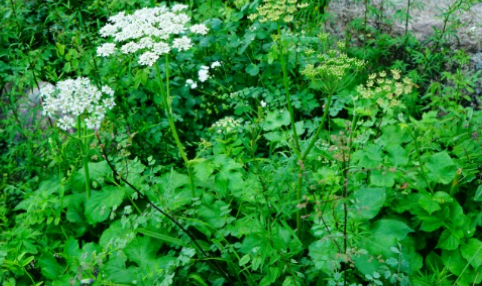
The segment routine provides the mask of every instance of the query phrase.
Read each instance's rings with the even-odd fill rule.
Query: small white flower
[[[66,131],[72,128],[76,127],[78,116],[84,117],[84,121],[88,129],[99,129],[106,112],[116,106],[113,98],[114,92],[109,86],[103,86],[100,91],[96,86],[91,84],[89,79],[85,78],[80,78],[76,79],[68,79],[57,83],[57,87],[46,86],[39,91],[43,99],[43,114],[52,117],[58,117],[57,126],[61,129]]]
[[[139,64],[144,65],[151,66],[159,59],[159,55],[153,52],[147,51],[148,52],[144,52],[139,58]]]
[[[114,53],[116,49],[116,45],[112,43],[104,43],[104,44],[98,47],[97,50],[97,55],[102,57],[106,57]]]
[[[168,44],[163,42],[159,42],[154,44],[152,49],[155,54],[160,55],[169,53],[170,49],[171,49]]]
[[[200,70],[198,71],[198,75],[199,81],[204,82],[210,77],[209,72],[209,67],[207,66],[201,66]]]
[[[264,108],[268,105],[267,104],[264,100],[261,100],[261,107]]]
[[[173,6],[171,10],[174,12],[176,12],[184,10],[188,8],[188,6],[186,5],[181,4],[177,4]]]
[[[186,85],[189,85],[191,89],[193,89],[197,88],[197,82],[196,82],[191,79],[187,79],[186,81]]]
[[[216,61],[211,64],[211,68],[214,68],[222,66],[220,65],[222,64],[218,61]]]
[[[137,52],[141,47],[138,43],[134,42],[129,42],[121,47],[121,52],[125,54],[128,54]]]
[[[180,51],[187,50],[191,48],[192,46],[191,39],[185,36],[184,36],[181,38],[175,39],[173,42],[173,48],[177,48]]]
[[[203,24],[198,24],[190,27],[190,31],[193,33],[197,34],[206,35],[208,33],[209,29]]]

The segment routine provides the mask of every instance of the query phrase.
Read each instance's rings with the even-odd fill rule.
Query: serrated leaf
[[[454,250],[458,248],[460,244],[460,238],[452,231],[448,229],[445,229],[440,236],[438,241],[437,248],[445,249],[446,250]]]
[[[462,256],[463,257],[467,260],[467,262],[471,264],[474,268],[478,268],[482,263],[482,243],[479,239],[471,238],[464,244],[460,248]]]
[[[451,183],[455,176],[456,170],[455,165],[453,161],[446,151],[438,153],[431,156],[427,163],[425,164],[427,169],[429,170],[429,177],[428,175],[430,181],[445,184]]]

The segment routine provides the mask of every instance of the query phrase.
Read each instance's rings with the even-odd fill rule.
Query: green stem
[[[166,87],[164,91],[164,84],[160,73],[159,66],[156,64],[155,66],[161,90],[161,94],[163,105],[164,105],[170,128],[176,143],[176,145],[186,166],[188,174],[190,180],[191,194],[193,199],[195,196],[194,179],[191,170],[191,166],[178,135],[177,128],[176,128],[174,120],[172,116],[172,112],[170,102],[170,95],[169,72],[169,59],[167,54],[166,57]]]
[[[434,192],[430,184],[426,173],[423,167],[423,163],[421,159],[420,148],[417,139],[411,129],[409,127],[407,128],[411,136],[414,141],[416,149],[417,158],[419,162],[420,166],[420,170],[423,178],[428,187],[432,194]]]
[[[91,191],[90,186],[90,176],[88,164],[88,160],[87,156],[88,156],[85,151],[85,145],[81,135],[81,120],[80,115],[77,120],[77,131],[79,143],[80,145],[81,153],[83,164],[85,176],[85,185],[86,195],[87,199],[89,199]]]
[[[315,134],[311,140],[307,149],[299,156],[301,157],[298,163],[299,165],[299,171],[298,176],[296,194],[297,192],[297,202],[301,202],[302,190],[303,167],[303,163],[306,157],[309,153],[313,147],[317,140],[323,128],[328,116],[329,112],[329,108],[331,103],[332,96],[332,92],[328,94],[328,98],[325,106],[324,113],[318,128]],[[300,238],[301,232],[301,215],[302,209],[300,208],[297,212],[297,227],[298,235]]]
[[[325,106],[324,113],[318,128],[314,136],[311,140],[307,148],[302,154],[301,161],[304,161],[316,142],[323,128],[328,116],[329,112],[329,106],[330,108],[333,93],[331,91],[328,95],[327,102],[326,100]]]
[[[280,47],[280,53],[281,63],[283,75],[283,82],[286,96],[287,100],[287,107],[290,115],[291,127],[296,148],[295,151],[299,156],[301,152],[301,151],[298,134],[297,135],[296,128],[294,118],[294,114],[292,106],[291,99],[289,91],[289,87],[287,67],[287,62],[285,57],[284,56],[284,48],[279,23],[277,27],[278,31]]]

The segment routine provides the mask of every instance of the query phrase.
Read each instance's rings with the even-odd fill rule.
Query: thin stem
[[[82,134],[81,121],[80,115],[77,120],[77,130],[78,138],[80,146],[82,159],[83,163],[85,178],[85,184],[86,196],[88,200],[89,198],[91,193],[90,184],[90,174],[88,164],[88,157],[87,159],[88,154],[86,154],[85,149],[85,142],[87,142],[81,139],[83,139],[81,135]]]
[[[188,174],[190,181],[190,185],[192,198],[196,197],[195,196],[194,179],[191,170],[191,166],[178,135],[177,129],[175,125],[174,120],[172,116],[172,112],[170,102],[170,95],[169,72],[169,59],[166,54],[166,87],[164,91],[164,84],[160,73],[159,66],[156,64],[155,66],[161,90],[161,94],[162,100],[169,123],[170,128],[176,143],[176,145],[186,166]]]

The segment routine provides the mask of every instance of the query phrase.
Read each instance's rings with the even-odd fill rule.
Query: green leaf
[[[156,254],[158,251],[161,245],[159,242],[154,241],[148,237],[137,237],[129,243],[124,249],[125,254],[130,260],[134,262],[141,268],[146,269],[145,267],[149,265],[156,258]]]
[[[139,273],[139,268],[133,267],[126,268],[126,264],[127,258],[125,254],[121,251],[114,251],[109,257],[109,261],[103,266],[103,271],[106,275],[105,279],[115,283],[128,285],[132,285],[137,278]]]
[[[377,145],[373,144],[369,144],[362,150],[356,151],[352,156],[353,160],[359,163],[356,165],[360,168],[376,168],[383,162],[382,151],[381,147]]]
[[[454,232],[448,229],[445,229],[440,236],[438,241],[437,248],[439,248],[447,250],[454,250],[458,248],[460,244],[460,239],[458,235]]]
[[[192,273],[188,275],[188,279],[191,279],[195,281],[195,283],[196,283],[201,286],[209,286],[198,274]]]
[[[124,188],[119,187],[115,186],[108,186],[99,191],[92,191],[91,197],[86,201],[85,215],[89,223],[96,223],[104,221],[108,218],[114,206],[120,206],[123,200],[125,192]]]
[[[432,198],[432,195],[427,193],[428,194],[425,194],[421,195],[418,201],[419,205],[429,213],[430,216],[432,213],[441,209],[439,203]]]
[[[407,164],[409,159],[408,158],[407,154],[404,148],[399,145],[395,144],[391,144],[387,146],[386,145],[385,149],[388,154],[388,157],[393,166],[403,166]]]
[[[383,219],[375,222],[372,227],[372,230],[375,237],[383,237],[387,236],[392,237],[400,241],[407,237],[408,233],[412,232],[414,231],[403,222],[398,220],[392,219]]]
[[[446,151],[432,155],[426,164],[426,167],[429,171],[429,177],[428,175],[430,181],[445,184],[451,183],[454,178],[456,173],[456,169],[455,165],[453,161]]]
[[[243,266],[249,262],[251,258],[249,254],[247,254],[245,255],[241,258],[239,262],[239,266]]]
[[[370,183],[375,186],[386,187],[393,187],[395,183],[395,173],[388,171],[374,170],[371,172],[370,179]]]
[[[473,200],[476,201],[482,201],[482,184],[478,186],[474,197]]]
[[[382,207],[385,201],[386,197],[386,193],[384,188],[360,188],[362,189],[357,189],[354,193],[355,200],[355,204],[357,216],[366,219],[371,219],[377,215]]]
[[[253,64],[249,64],[246,68],[246,70],[245,71],[252,76],[256,76],[259,72],[259,67],[257,65]]]
[[[53,280],[56,280],[59,275],[61,274],[64,269],[62,266],[60,266],[52,254],[48,254],[44,253],[38,258],[37,262],[41,269],[41,273],[46,277]]]
[[[420,229],[420,230],[428,232],[432,232],[441,227],[444,225],[444,221],[439,218],[435,216],[426,216],[428,217],[423,217],[422,222]]]
[[[460,248],[462,256],[475,268],[478,268],[481,264],[482,266],[482,243],[479,239],[471,238],[464,244]]]
[[[264,128],[267,131],[269,131],[280,128],[280,127],[289,125],[290,123],[290,116],[288,111],[286,110],[281,112],[281,113],[277,110],[273,111],[268,111],[265,121]]]

